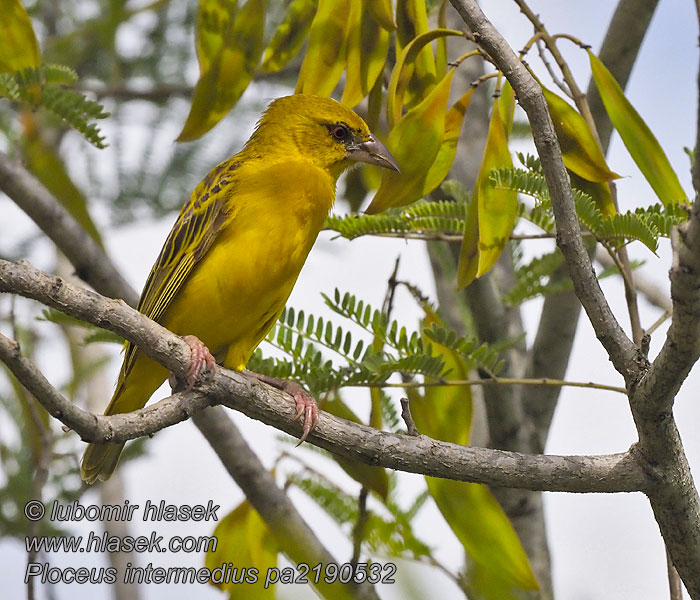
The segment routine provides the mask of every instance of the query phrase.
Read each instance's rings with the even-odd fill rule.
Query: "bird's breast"
[[[259,343],[276,319],[284,306],[334,200],[334,179],[323,171],[298,162],[260,168],[251,174],[242,172],[229,200],[228,217],[212,246],[194,270],[177,302],[183,308],[174,310],[170,313],[177,316],[169,326],[178,334],[196,334],[213,351],[235,344],[240,345],[240,355],[247,357]]]

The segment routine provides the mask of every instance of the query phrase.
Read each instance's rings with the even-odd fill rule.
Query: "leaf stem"
[[[532,379],[524,378],[505,378],[493,377],[486,379],[479,379],[428,381],[427,382],[413,381],[401,383],[386,383],[388,382],[355,384],[348,386],[349,387],[413,388],[424,387],[449,386],[512,385],[545,386],[573,387],[595,389],[620,393],[627,395],[627,390],[623,387],[593,382],[577,382],[546,378],[536,378]]]

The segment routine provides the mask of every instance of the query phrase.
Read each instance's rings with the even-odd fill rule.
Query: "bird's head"
[[[263,115],[251,140],[256,145],[265,146],[267,152],[274,148],[285,153],[295,152],[321,168],[326,169],[336,177],[354,162],[362,162],[399,171],[398,164],[386,147],[372,134],[364,120],[349,108],[330,98],[304,94],[299,94],[274,100]]]

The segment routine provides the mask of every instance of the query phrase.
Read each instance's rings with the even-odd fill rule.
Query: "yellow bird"
[[[250,356],[279,317],[305,261],[334,202],[337,177],[353,163],[359,161],[399,171],[397,163],[383,144],[373,136],[365,122],[352,110],[329,98],[300,94],[274,100],[263,115],[250,139],[239,153],[215,167],[196,188],[181,211],[149,275],[138,305],[138,310],[185,339],[193,350],[187,385],[191,386],[202,370],[214,368],[214,358],[228,368],[243,370]],[[168,376],[168,371],[128,341],[115,392],[105,414],[130,412],[143,407]],[[92,443],[87,446],[81,465],[81,478],[88,483],[108,479],[116,467],[124,443]],[[308,394],[289,386],[300,415],[304,417],[304,439],[314,425],[319,411]]]

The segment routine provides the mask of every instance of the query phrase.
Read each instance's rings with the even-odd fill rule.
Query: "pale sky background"
[[[556,599],[566,600],[621,599],[648,600],[667,597],[666,567],[662,542],[647,500],[640,494],[544,494]],[[665,150],[686,191],[690,191],[689,161],[682,147],[694,145],[697,107],[698,31],[694,6],[691,1],[661,0],[626,92]],[[349,243],[322,233],[302,273],[288,305],[322,311],[320,292],[351,291],[379,306],[396,256],[401,253],[400,277],[415,282],[434,299],[433,283],[423,243],[364,238]],[[242,496],[196,428],[189,421],[159,433],[148,444],[149,455],[124,467],[129,502],[144,505],[147,499],[182,504],[206,504],[209,499],[221,505],[220,518],[239,503]],[[624,397],[613,393],[567,388],[562,394],[546,449],[549,454],[593,454],[625,451],[637,437]],[[142,222],[104,232],[109,253],[135,288],[140,289],[175,217],[170,216],[157,222]],[[531,1],[551,33],[567,32],[599,48],[616,2]],[[584,316],[567,377],[571,380],[621,384]],[[626,177],[617,183],[622,210],[657,202],[617,136],[613,136],[609,157],[610,168]],[[700,479],[700,441],[697,436],[699,371],[696,367],[677,398],[675,413],[696,480]],[[435,548],[437,558],[454,571],[462,565],[462,550],[436,509],[428,503],[416,520],[417,534]],[[340,562],[348,561],[351,551],[347,536],[304,495],[292,489],[291,496],[298,507],[313,514],[310,523]],[[445,576],[433,569],[403,562],[398,571],[422,597],[459,598],[463,596]],[[0,540],[0,582],[6,599],[26,596],[22,578],[26,560],[21,543]],[[531,36],[531,28],[512,2],[484,1],[485,11],[516,50]],[[282,448],[276,430],[232,412],[233,418],[265,464],[270,467]],[[648,261],[640,271],[668,290],[667,272],[671,261],[666,243],[656,258],[638,243],[630,247],[631,257]],[[211,587],[152,585],[141,591],[147,600],[224,597]],[[14,204],[2,196],[0,235],[10,240],[22,238],[35,227]],[[135,534],[211,535],[212,526],[200,523],[179,523],[176,528],[133,521],[132,527]],[[40,589],[37,598],[110,598],[108,590],[87,586],[57,586]],[[141,565],[201,567],[202,555],[168,554],[138,557]],[[236,112],[214,132],[216,136],[234,135],[244,141],[255,120],[244,111]],[[581,87],[586,88],[589,75],[587,54],[562,41],[561,46]],[[54,348],[41,359],[48,377],[57,384],[65,380],[65,358]],[[628,328],[621,283],[608,279],[602,285],[620,321]],[[421,315],[410,299],[400,291],[395,306],[396,318],[411,327]],[[401,497],[406,506],[423,489],[421,476],[399,474]],[[54,260],[51,244],[40,239],[28,257],[39,267],[49,268]],[[51,565],[103,566],[100,556],[50,556]],[[347,490],[356,491],[360,488],[328,460],[323,470]],[[314,598],[310,589],[287,586],[278,589],[279,598]],[[532,335],[542,302],[536,301],[525,304],[526,325]],[[346,397],[359,414],[366,412],[367,391],[355,390]],[[642,324],[647,327],[656,320],[660,312],[641,300]],[[246,93],[269,98],[286,93],[278,88],[255,86]],[[380,589],[383,598],[394,599],[405,597],[399,585]],[[662,327],[653,337],[651,355],[658,351],[665,331]],[[99,503],[96,492],[83,496],[83,504]],[[293,451],[305,459],[315,456],[305,448]],[[74,531],[85,536],[90,529],[78,523]],[[119,365],[115,358],[109,370],[115,378]],[[0,310],[7,310],[7,299],[2,298]],[[103,126],[109,138],[108,121]],[[226,157],[216,156],[212,164]]]

